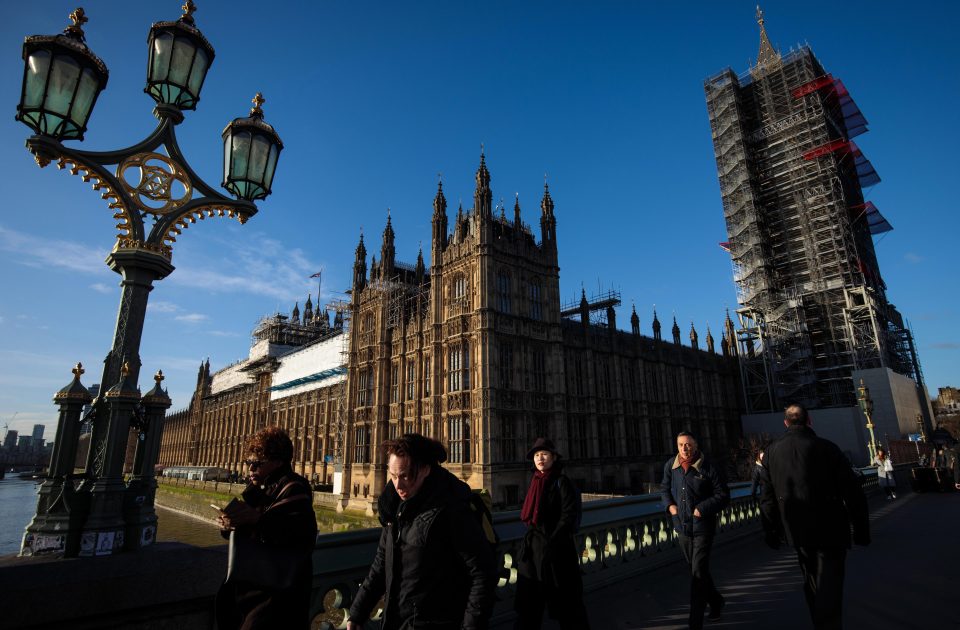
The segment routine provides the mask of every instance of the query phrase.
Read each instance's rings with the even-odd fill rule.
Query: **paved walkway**
[[[914,494],[907,492],[890,502],[879,497],[871,501],[871,547],[854,547],[847,557],[845,589],[844,627],[850,630],[871,629],[960,628],[960,507],[960,493],[940,494]],[[728,601],[720,622],[705,622],[705,628],[781,629],[812,628],[803,597],[799,570],[793,550],[770,550],[757,534],[714,549],[712,560],[713,574],[718,587]],[[689,577],[679,562],[586,595],[592,630],[681,630],[686,628]],[[543,628],[558,628],[552,622]]]

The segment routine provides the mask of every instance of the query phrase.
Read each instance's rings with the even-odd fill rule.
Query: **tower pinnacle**
[[[765,22],[762,9],[757,4],[756,11],[756,17],[760,30],[760,43],[756,66],[753,70],[757,73],[762,73],[768,70],[773,70],[779,68],[781,64],[781,56],[779,52],[774,49],[769,40],[764,26]]]

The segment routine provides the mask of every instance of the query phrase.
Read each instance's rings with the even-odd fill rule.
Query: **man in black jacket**
[[[399,439],[386,442],[384,447],[388,460],[389,479],[378,501],[379,517],[383,527],[379,546],[369,572],[351,606],[347,624],[347,630],[361,630],[380,597],[385,596],[381,630],[479,630],[486,628],[493,603],[495,579],[493,550],[469,508],[471,488],[439,465],[446,460],[446,451],[439,442],[417,434],[406,434]]]
[[[777,549],[783,539],[796,549],[803,577],[806,600],[815,628],[841,629],[842,594],[846,551],[850,546],[850,531],[853,526],[853,542],[859,545],[869,545],[870,541],[867,503],[860,484],[847,459],[835,444],[813,433],[807,409],[799,405],[790,405],[785,412],[786,433],[767,448],[763,462],[770,482],[762,485],[761,514],[767,544]]]
[[[717,471],[698,449],[696,440],[691,433],[685,431],[678,434],[677,441],[678,455],[665,463],[661,488],[663,503],[666,507],[678,536],[682,552],[691,570],[691,582],[689,628],[696,630],[702,628],[704,613],[709,603],[710,609],[709,619],[719,621],[724,599],[716,589],[710,572],[709,563],[717,516],[729,501],[729,490]]]

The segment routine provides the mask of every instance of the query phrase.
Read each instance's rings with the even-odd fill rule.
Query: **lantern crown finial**
[[[262,106],[266,101],[261,92],[257,92],[255,96],[252,100],[254,107],[250,111],[250,116],[255,118],[262,119],[263,117],[263,113]]]
[[[187,0],[181,7],[184,13],[178,20],[192,26],[196,23],[195,22],[193,15],[197,8],[195,4],[192,0]]]
[[[85,42],[85,35],[82,26],[89,21],[82,7],[79,7],[72,12],[68,16],[73,23],[64,29],[64,34],[81,42]]]
[[[165,378],[161,369],[158,369],[157,373],[154,375],[154,379],[158,387],[160,384]]]
[[[78,362],[75,367],[71,370],[74,375],[76,379],[79,379],[81,375],[85,373],[85,371],[82,366],[82,363]]]

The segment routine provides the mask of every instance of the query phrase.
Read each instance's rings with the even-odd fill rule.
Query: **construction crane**
[[[14,421],[19,412],[14,412],[13,416],[12,416],[8,422],[4,423],[3,427],[4,429],[4,441],[6,438],[6,436],[9,431],[9,424]]]

